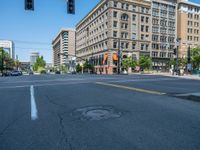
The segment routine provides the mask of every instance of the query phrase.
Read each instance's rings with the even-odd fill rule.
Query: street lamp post
[[[176,42],[177,47],[176,52],[176,74],[180,75],[179,74],[179,64],[178,66],[179,60],[178,61],[179,55],[179,50],[180,42],[181,38],[177,38],[177,44]]]
[[[118,74],[122,73],[121,72],[121,42],[119,37],[118,40],[118,67],[117,65],[118,69],[116,70],[118,70]]]
[[[191,72],[192,68],[191,61],[191,49],[190,45],[191,45],[190,43],[188,48],[187,55],[187,71],[188,73]]]

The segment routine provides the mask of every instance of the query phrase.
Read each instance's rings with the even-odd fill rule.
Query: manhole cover
[[[113,118],[117,118],[121,117],[121,113],[114,109],[113,107],[109,106],[88,106],[90,107],[85,107],[77,109],[74,111],[73,111],[72,115],[77,118],[81,120],[103,120]]]

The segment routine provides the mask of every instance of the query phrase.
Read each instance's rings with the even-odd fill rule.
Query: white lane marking
[[[32,84],[30,87],[31,101],[31,119],[34,120],[38,119],[38,113],[36,104],[35,100],[34,91],[34,87]]]
[[[11,81],[3,82],[3,84],[16,83],[32,83],[41,82],[39,83],[46,82],[57,82],[72,81],[79,81],[84,80],[82,81],[87,80],[93,80],[98,79],[96,80],[101,79],[116,79],[114,78],[93,78],[89,77],[91,78],[85,78],[81,79],[79,78],[65,79],[60,79],[46,80],[34,80],[20,81]]]

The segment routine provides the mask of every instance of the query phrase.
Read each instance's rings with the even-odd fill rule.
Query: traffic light
[[[33,12],[34,8],[34,0],[25,0],[25,10],[32,10]]]
[[[174,48],[173,50],[173,54],[176,55],[177,53],[177,48]]]
[[[75,14],[75,0],[68,0],[67,5],[67,10],[68,14]]]

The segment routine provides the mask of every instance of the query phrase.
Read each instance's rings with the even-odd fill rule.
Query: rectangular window
[[[132,40],[136,40],[136,33],[132,33]]]
[[[136,15],[132,15],[132,21],[136,21]]]
[[[144,25],[141,25],[141,32],[144,32]]]
[[[117,37],[117,31],[113,31],[113,37]]]
[[[144,44],[141,44],[141,50],[144,50]]]
[[[136,44],[134,43],[132,43],[132,49],[135,50],[136,46]]]
[[[117,25],[117,21],[114,21],[113,23],[113,27],[115,27],[116,29]]]
[[[117,42],[113,42],[113,48],[117,48]]]
[[[144,22],[144,16],[141,16],[141,22]]]
[[[146,26],[146,32],[149,32],[149,26]]]
[[[113,17],[116,18],[117,18],[117,12],[115,10],[113,13]]]
[[[141,35],[141,40],[144,40],[144,34]]]
[[[116,7],[118,7],[118,2],[114,1],[114,7],[118,8]]]
[[[149,17],[146,17],[146,23],[149,23]]]

